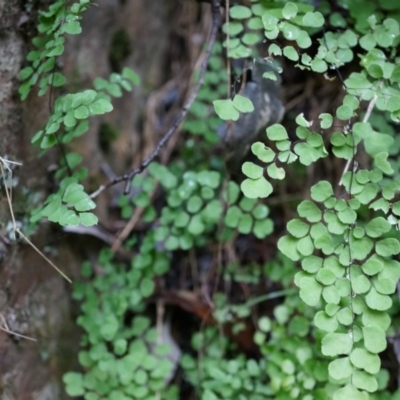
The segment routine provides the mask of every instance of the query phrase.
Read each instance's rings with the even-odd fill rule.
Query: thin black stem
[[[212,0],[212,27],[207,44],[203,61],[200,68],[200,76],[191,94],[180,111],[175,121],[171,127],[160,140],[153,151],[141,164],[141,165],[130,172],[121,176],[116,177],[106,184],[99,187],[100,188],[90,195],[91,198],[95,198],[104,190],[120,182],[126,181],[125,193],[129,193],[132,179],[137,175],[145,170],[154,160],[173,135],[177,130],[179,126],[186,116],[189,109],[195,100],[204,81],[205,76],[211,52],[215,42],[220,24],[220,0]]]

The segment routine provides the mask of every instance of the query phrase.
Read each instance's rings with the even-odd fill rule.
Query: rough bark
[[[91,120],[90,131],[70,147],[82,154],[90,171],[87,190],[94,189],[105,179],[100,167],[105,160],[117,174],[125,172],[136,165],[157,140],[163,129],[155,129],[156,123],[144,119],[143,114],[154,115],[160,95],[152,93],[167,82],[174,74],[187,80],[209,28],[198,21],[198,7],[194,2],[190,5],[173,1],[145,0],[130,1],[98,0],[98,7],[93,7],[85,13],[82,34],[68,39],[65,55],[60,60],[64,73],[69,79],[67,90],[71,91],[91,88],[93,80],[99,76],[106,78],[114,69],[127,65],[136,70],[142,78],[142,86],[114,102],[115,110],[112,114]],[[71,286],[59,275],[25,242],[10,240],[11,218],[3,186],[0,187],[0,328],[0,396],[4,400],[55,400],[67,398],[61,380],[62,374],[77,367],[77,356],[80,332],[74,321],[78,311],[71,299]],[[42,202],[53,188],[54,183],[49,170],[60,158],[59,149],[53,149],[43,158],[38,158],[38,151],[32,148],[30,139],[46,120],[49,114],[49,97],[38,98],[34,90],[24,104],[18,100],[18,75],[29,47],[31,32],[24,32],[24,26],[34,27],[38,8],[44,1],[21,2],[17,0],[0,0],[0,156],[24,163],[13,172],[19,183],[13,189],[14,204],[17,220],[23,222],[22,229],[26,228],[26,214],[38,197]],[[45,222],[31,238],[68,275],[77,279],[84,254],[96,251],[88,240],[67,235]],[[105,225],[110,224],[109,205],[111,191],[98,199],[97,214]],[[100,134],[105,126],[117,132],[117,138],[111,142],[107,150],[102,149]],[[34,342],[6,333],[4,329],[35,338]],[[174,36],[182,46],[171,45]],[[181,88],[176,101],[182,103]],[[124,41],[125,48],[114,49]],[[175,14],[174,27],[171,18]],[[194,42],[186,42],[190,36]]]

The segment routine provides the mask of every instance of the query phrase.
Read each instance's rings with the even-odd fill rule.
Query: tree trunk
[[[114,70],[119,72],[125,65],[133,68],[142,78],[142,86],[114,102],[115,112],[106,116],[91,119],[89,132],[71,145],[71,149],[80,152],[90,172],[87,188],[89,192],[105,181],[101,167],[106,162],[116,174],[127,172],[151,151],[164,129],[152,117],[157,115],[158,100],[169,91],[177,93],[175,103],[181,104],[187,83],[209,29],[210,18],[199,18],[199,13],[209,12],[208,5],[199,6],[193,1],[184,2],[151,0],[120,1],[116,0],[98,0],[98,7],[92,7],[84,14],[82,34],[68,37],[65,54],[58,60],[68,80],[67,91],[75,91],[91,88],[95,77],[107,77]],[[76,370],[80,332],[74,322],[79,308],[71,299],[72,286],[57,273],[37,252],[22,239],[15,241],[12,236],[12,219],[3,181],[0,177],[0,398],[4,400],[54,400],[67,398],[61,380],[62,374],[69,370]],[[39,97],[34,90],[25,102],[21,103],[18,94],[18,75],[35,32],[38,11],[46,1],[27,1],[23,6],[19,0],[0,0],[0,157],[23,163],[14,169],[13,206],[15,216],[23,232],[27,229],[28,211],[42,202],[54,187],[51,172],[52,165],[60,160],[59,149],[54,148],[40,159],[29,141],[45,122],[49,115],[50,105],[58,93]],[[31,239],[61,269],[74,280],[79,279],[79,270],[84,257],[98,250],[99,245],[88,240],[82,242],[81,238],[67,235],[48,223],[42,223]],[[103,224],[112,225],[109,209],[110,198],[115,190],[99,197],[96,212]],[[107,132],[116,133],[116,139],[107,144]],[[23,335],[36,340],[32,340],[17,335]]]

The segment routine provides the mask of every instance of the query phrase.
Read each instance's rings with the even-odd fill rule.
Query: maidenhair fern
[[[339,159],[344,163],[337,181],[321,180],[315,183],[294,211],[296,215],[286,226],[287,232],[278,242],[278,249],[302,268],[295,275],[293,263],[287,260],[266,265],[262,274],[275,284],[283,283],[285,299],[273,307],[272,314],[258,318],[254,341],[263,356],[258,360],[231,354],[235,347],[212,326],[193,336],[193,349],[203,356],[196,360],[192,353],[184,355],[181,363],[187,380],[196,388],[202,400],[229,399],[286,399],[290,398],[352,400],[397,398],[386,392],[387,374],[381,366],[380,354],[387,346],[386,332],[391,326],[390,312],[400,272],[400,263],[394,259],[400,252],[398,236],[400,205],[397,195],[400,189],[399,162],[394,159],[400,151],[400,143],[391,124],[400,122],[399,10],[390,1],[382,0],[374,2],[339,1],[335,10],[325,1],[317,8],[312,4],[252,0],[251,6],[235,5],[229,9],[229,19],[222,27],[224,38],[211,57],[204,85],[183,126],[188,139],[176,162],[166,166],[152,162],[146,172],[135,177],[130,184],[131,192],[118,199],[122,218],[131,219],[137,214],[148,229],[143,233],[134,233],[125,246],[126,250],[136,250],[130,266],[117,262],[110,251],[102,250],[98,262],[101,274],[94,274],[89,262],[83,265],[83,275],[90,283],[76,282],[73,298],[82,302],[78,323],[84,330],[79,360],[85,372],[68,372],[63,378],[70,396],[84,396],[86,400],[153,398],[178,399],[178,389],[165,381],[175,366],[159,360],[168,350],[157,345],[157,332],[144,312],[145,302],[156,291],[155,278],[170,273],[175,255],[216,244],[224,244],[239,234],[263,239],[274,230],[269,208],[261,199],[269,197],[279,182],[288,180],[286,173],[288,166],[311,166],[324,158]],[[225,48],[228,60],[260,57],[257,49],[266,40],[268,52],[267,62],[279,56],[303,71],[319,74],[343,87],[343,100],[336,110],[326,110],[311,122],[303,114],[297,115],[295,133],[279,123],[268,127],[264,138],[251,145],[253,159],[242,164],[243,181],[239,183],[228,177],[220,157],[208,157],[218,139],[216,132],[223,120],[235,121],[254,112],[252,100],[238,93],[227,99],[227,76],[221,52]],[[112,111],[111,97],[119,97],[140,83],[139,77],[128,67],[122,73],[95,79],[93,88],[56,97],[48,122],[31,140],[44,151],[68,143],[88,131],[90,117]],[[60,0],[39,14],[38,37],[33,39],[34,49],[28,53],[26,66],[21,72],[20,98],[25,99],[36,84],[40,94],[63,85],[67,80],[57,69],[57,58],[64,52],[65,34],[78,34],[82,31],[79,22],[90,3],[84,0],[69,5]],[[63,226],[97,224],[94,196],[88,196],[82,183],[89,171],[79,167],[83,157],[71,151],[65,155],[56,174],[58,188],[32,217],[35,222],[44,217]],[[227,296],[217,293],[212,317],[220,324],[227,323],[230,317],[248,317],[258,300],[251,299],[243,304],[229,304]],[[224,278],[240,282],[240,264],[229,263]],[[261,275],[251,271],[249,282],[260,282]],[[353,71],[346,77],[341,67],[351,63]],[[290,292],[292,279],[299,289],[299,296]],[[277,80],[275,73],[266,72],[263,78]],[[240,332],[244,324],[236,323],[233,328]],[[162,194],[156,208],[154,194]],[[197,152],[197,144],[208,154]]]

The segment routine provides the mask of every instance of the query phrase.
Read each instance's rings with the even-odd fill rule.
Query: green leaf
[[[342,120],[348,120],[352,118],[353,114],[353,110],[349,106],[343,105],[336,110],[336,117]]]
[[[32,67],[29,66],[24,68],[20,71],[19,76],[21,80],[24,80],[28,78],[32,75],[34,71]]]
[[[390,296],[384,295],[380,293],[373,287],[372,286],[370,290],[368,293],[365,297],[366,304],[373,310],[381,311],[385,311],[391,308],[393,302]]]
[[[275,124],[267,128],[266,133],[267,131],[267,136],[270,140],[275,141],[279,141],[283,140],[288,139],[288,135],[286,130],[282,125],[278,124]]]
[[[272,31],[276,28],[279,21],[279,19],[267,12],[262,15],[262,20],[264,27],[266,31]]]
[[[261,37],[259,33],[250,32],[246,32],[241,39],[243,44],[247,45],[248,46],[252,46],[260,42]],[[261,26],[262,28],[262,24],[260,19]]]
[[[273,71],[268,71],[263,73],[262,77],[266,79],[270,79],[274,81],[277,81],[277,76],[275,72]],[[271,49],[271,46],[270,47]]]
[[[383,262],[375,255],[373,255],[362,265],[362,269],[364,273],[371,276],[376,274],[383,270],[384,266]]]
[[[57,72],[50,74],[48,80],[49,84],[50,84],[55,87],[59,87],[63,85],[66,81],[66,79],[61,73]]]
[[[69,225],[71,226],[75,226],[79,224],[79,218],[75,213],[74,211],[66,209],[62,206],[63,211],[58,216],[58,221],[54,221],[54,222],[58,222],[60,225],[65,226]],[[56,217],[55,216],[54,214],[49,216],[49,220],[51,220]]]
[[[233,104],[235,108],[239,111],[243,113],[247,113],[252,112],[254,111],[254,107],[252,101],[249,99],[245,97],[238,94],[236,94],[233,100]]]
[[[318,160],[321,157],[319,152],[314,148],[307,143],[301,142],[295,145],[294,149],[296,153],[299,157],[301,163],[307,166]]]
[[[72,108],[76,108],[81,105],[90,105],[94,100],[97,94],[98,93],[94,90],[86,90],[82,92],[75,94],[71,105]]]
[[[311,255],[307,257],[305,257],[302,261],[302,266],[303,270],[309,273],[316,273],[322,266],[323,261],[322,258],[315,256]]]
[[[208,186],[214,189],[218,187],[220,183],[221,177],[220,173],[216,171],[207,171],[206,170],[199,172],[197,175],[197,180],[200,184],[204,186]]]
[[[301,238],[307,235],[310,229],[309,225],[305,223],[299,219],[292,219],[287,225],[287,229],[290,234],[297,238]]]
[[[140,78],[131,68],[125,67],[124,66],[122,73],[122,77],[128,80],[134,85],[139,85],[140,83]]]
[[[324,18],[321,13],[317,11],[318,12],[308,12],[303,16],[302,21],[303,25],[308,27],[317,28],[323,26],[324,22]]]
[[[333,118],[331,114],[325,113],[323,113],[319,115],[319,117],[321,120],[321,128],[323,129],[327,129],[331,127],[333,122]]]
[[[139,287],[141,295],[145,298],[146,298],[152,295],[154,291],[155,287],[154,281],[152,279],[148,278],[145,278],[141,280],[140,287]]]
[[[199,235],[203,233],[205,229],[205,226],[202,220],[201,215],[194,215],[191,219],[189,224],[188,227],[188,232],[194,235]]]
[[[375,377],[363,371],[354,371],[352,378],[352,381],[353,385],[360,389],[365,390],[369,392],[375,392],[378,388],[378,384]]]
[[[245,162],[242,166],[242,172],[248,177],[252,179],[257,179],[263,176],[263,171],[265,170],[261,167],[251,162]]]
[[[281,26],[281,30],[285,39],[290,40],[292,41],[297,39],[299,35],[300,31],[299,27],[290,23],[286,22],[287,23],[283,22]]]
[[[349,207],[346,207],[345,209],[339,212],[338,213],[337,215],[339,220],[344,224],[350,224],[348,225],[355,223],[356,219],[357,219],[357,215],[355,211]]]
[[[89,117],[89,111],[88,107],[81,105],[83,106],[80,106],[74,110],[74,117],[77,119],[85,119]]]
[[[49,126],[47,127],[46,128],[46,134],[48,137],[50,133],[51,134],[57,132],[60,126],[59,122],[51,122]]]
[[[328,370],[331,377],[336,380],[340,380],[348,378],[352,375],[354,369],[350,361],[349,357],[342,357],[344,358],[339,358],[331,362],[330,362]]]
[[[256,30],[263,28],[263,26],[261,18],[257,17],[252,17],[254,18],[250,18],[247,22],[247,25],[249,29]]]
[[[331,285],[335,282],[337,278],[336,276],[330,269],[326,268],[321,268],[318,272],[316,276],[317,281],[324,285]]]
[[[311,69],[315,72],[321,73],[325,73],[328,69],[328,65],[324,60],[317,58],[316,58],[312,60],[311,65]]]
[[[371,286],[371,284],[368,278],[364,275],[360,275],[353,279],[352,280],[352,288],[355,294],[362,294],[368,292]]]
[[[85,197],[76,203],[74,205],[75,210],[79,212],[87,211],[95,208],[96,206],[96,204],[90,199],[88,195],[85,196]]]
[[[300,289],[300,296],[303,301],[308,305],[313,307],[319,304],[323,286],[316,282],[314,278],[309,277],[305,277],[300,280],[299,285]]]
[[[279,167],[274,163],[271,163],[267,168],[267,172],[269,176],[273,179],[281,180],[285,178],[285,171],[283,168]]]
[[[236,5],[230,8],[230,14],[231,18],[238,19],[246,19],[251,17],[252,16],[252,12],[251,11],[248,7],[240,5]]]
[[[47,135],[43,137],[41,142],[40,143],[40,148],[43,149],[47,149],[54,146],[57,142],[57,139],[55,135],[52,134],[50,135],[45,134]]]
[[[261,161],[268,163],[274,160],[275,156],[275,152],[271,149],[270,148],[265,146],[262,142],[256,142],[252,144],[251,149],[254,155],[256,155],[259,159]]]
[[[329,255],[333,253],[335,247],[333,243],[332,239],[330,235],[325,234],[320,236],[319,236],[315,239],[314,244],[317,249],[321,249],[322,251],[325,255]]]
[[[400,253],[400,245],[398,240],[393,238],[388,238],[381,240],[376,243],[376,252],[383,257],[389,257],[393,255],[396,255]]]
[[[85,212],[79,214],[80,222],[85,226],[92,226],[97,224],[98,222],[98,218],[92,213],[85,213]]]
[[[60,45],[55,46],[52,50],[48,52],[46,56],[49,57],[56,57],[61,55],[64,51],[64,46],[62,44],[58,44]]]
[[[313,253],[314,249],[314,246],[310,236],[309,237],[308,235],[301,239],[300,239],[297,245],[297,248],[298,252],[304,256],[309,256]]]
[[[381,152],[376,155],[374,159],[374,166],[378,168],[384,173],[388,175],[392,175],[394,172],[390,163],[387,159],[389,155],[387,152]]]
[[[303,200],[297,208],[297,210],[300,216],[307,219],[310,222],[315,223],[320,221],[322,217],[322,213],[320,209],[312,202],[308,200]]]
[[[331,185],[328,181],[321,181],[311,187],[311,198],[316,201],[321,202],[325,201],[327,198],[333,195],[333,189]]]
[[[355,348],[350,355],[350,360],[353,365],[359,369],[363,369],[371,374],[376,374],[379,372],[381,365],[380,357],[362,348]]]
[[[336,317],[327,315],[327,313],[323,311],[318,311],[314,318],[314,322],[315,326],[324,331],[329,332],[335,332],[339,325]]]
[[[360,101],[359,100],[356,96],[348,94],[344,97],[343,101],[343,105],[350,107],[353,111],[357,110],[358,109],[360,105]]]
[[[85,390],[83,384],[83,376],[81,373],[69,372],[63,375],[63,382],[65,383],[66,387],[66,391],[68,395],[73,397],[82,396],[85,394]]]
[[[227,186],[226,188],[226,192],[224,191],[222,195],[223,199],[229,204],[234,204],[238,198],[239,197],[240,189],[237,183],[232,181],[229,181]]]
[[[351,335],[346,333],[329,333],[322,339],[321,346],[322,355],[334,357],[340,355],[346,355],[350,353],[353,347],[353,341]]]
[[[215,111],[220,118],[224,120],[231,120],[235,121],[239,119],[239,115],[240,115],[236,108],[234,106],[232,100],[228,99],[224,100],[214,100],[213,103]]]
[[[351,241],[351,250],[352,248],[351,254],[352,258],[356,260],[362,260],[366,258],[372,249],[374,244],[372,240],[367,237],[364,237],[360,239],[353,238]]]
[[[297,160],[298,156],[294,153],[290,151],[282,151],[278,156],[279,161],[289,164],[292,163]]]
[[[304,30],[300,30],[296,41],[299,47],[303,49],[309,48],[312,44],[312,42],[308,32]],[[307,54],[303,54],[302,57],[302,63],[306,65],[309,65],[310,58]],[[305,62],[307,58],[308,62]]]
[[[76,125],[77,121],[75,117],[74,116],[74,111],[72,110],[70,110],[65,116],[63,121],[65,126],[68,127],[72,127]]]
[[[343,308],[337,312],[336,316],[339,323],[346,326],[351,325],[354,321],[355,317],[352,310],[349,307],[345,307]]]
[[[103,114],[109,112],[113,110],[113,107],[109,100],[105,99],[100,99],[98,100],[97,100],[91,104],[89,106],[90,113],[93,115],[98,115]]]
[[[271,194],[273,190],[272,185],[263,177],[256,179],[247,179],[243,181],[241,185],[241,189],[245,196],[249,198],[266,198]]]
[[[79,21],[73,20],[71,20],[67,22],[62,26],[62,31],[69,34],[80,34],[82,31]]]
[[[383,312],[370,309],[371,308],[366,308],[363,313],[362,316],[362,322],[364,326],[375,325],[380,326],[383,330],[387,330],[390,326],[391,322],[391,320],[387,312]],[[369,371],[367,372],[374,373],[370,371]]]
[[[297,16],[298,8],[296,4],[289,2],[287,2],[283,8],[282,11],[282,16],[286,19],[291,19]]]
[[[280,47],[276,44],[274,43],[270,45],[268,49],[268,53],[273,56],[280,56],[282,55],[282,51]],[[276,76],[273,72],[273,77],[272,74],[268,73],[269,74],[264,73],[263,76],[263,77],[268,79],[277,80]]]
[[[261,220],[255,221],[253,228],[253,232],[255,236],[259,239],[262,239],[273,232],[273,227],[274,229],[273,223],[271,219],[263,219],[265,220]]]
[[[83,190],[84,189],[80,186],[82,185],[71,184],[67,189],[63,197],[64,202],[74,206],[77,203],[83,200],[90,200],[88,196]],[[79,187],[75,188],[74,187],[75,185]]]
[[[119,325],[118,321],[115,316],[111,315],[108,315],[102,322],[100,329],[100,333],[103,338],[107,341],[112,341],[114,338],[118,330],[119,326]]]
[[[339,389],[335,392],[333,396],[333,400],[369,400],[369,398],[368,394],[364,392],[360,392],[356,387],[350,384],[349,384],[340,389]]]
[[[195,213],[196,213],[200,210],[203,205],[203,201],[200,196],[194,195],[196,196],[192,196],[188,201],[186,207],[187,207],[187,211],[194,214]]]
[[[297,249],[297,247],[298,239],[295,238],[289,235],[281,237],[278,241],[278,248],[281,252],[283,254],[289,258],[294,261],[298,261],[300,259],[300,255]]]
[[[224,33],[228,33],[228,25],[229,27],[229,34],[230,36],[234,36],[242,32],[244,28],[244,24],[240,22],[230,22],[229,25],[225,23],[222,28],[222,29]]]
[[[285,46],[283,52],[284,56],[288,58],[289,60],[294,61],[298,61],[299,57],[298,53],[294,47],[292,46]]]
[[[373,238],[377,238],[390,231],[392,227],[391,225],[385,218],[381,217],[378,217],[373,219],[369,222],[368,223],[365,228],[367,235]]]
[[[242,215],[240,218],[238,225],[238,231],[243,234],[249,234],[251,231],[253,220],[250,214],[242,214]]]
[[[385,331],[377,325],[370,325],[362,328],[363,335],[365,348],[372,353],[375,354],[379,353],[385,350],[387,346]]]
[[[388,295],[393,294],[396,290],[397,281],[389,278],[383,278],[379,277],[374,279],[373,280],[373,284],[375,288],[379,293]]]
[[[338,290],[335,286],[327,286],[323,288],[322,295],[324,300],[329,304],[337,305],[340,303],[341,297],[341,296]],[[337,311],[337,308],[334,313],[335,315]]]
[[[269,213],[269,209],[266,205],[262,204],[257,204],[257,205],[252,211],[252,215],[253,215],[255,219],[261,220],[266,218],[267,217]]]
[[[277,149],[281,151],[285,151],[290,150],[291,144],[289,140],[284,140],[282,141],[277,141],[276,144]]]

